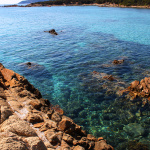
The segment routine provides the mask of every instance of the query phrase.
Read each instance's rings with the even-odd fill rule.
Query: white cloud
[[[0,0],[0,4],[16,4],[22,1],[23,0]]]

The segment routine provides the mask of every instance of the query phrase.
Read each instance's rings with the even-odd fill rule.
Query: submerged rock
[[[45,69],[45,67],[37,63],[31,62],[25,62],[27,63],[23,63],[19,64],[19,66],[29,68],[27,69],[38,70],[40,71],[41,69],[41,71]]]
[[[131,150],[149,150],[148,146],[147,145],[137,141],[133,140],[134,141],[129,141],[128,144],[128,149]]]
[[[128,133],[128,135],[129,135],[133,137],[138,137],[144,135],[145,131],[144,129],[140,124],[136,123],[129,123],[129,124],[124,126],[123,129],[124,131]]]
[[[121,64],[125,61],[123,60],[114,60],[112,63],[116,65]]]

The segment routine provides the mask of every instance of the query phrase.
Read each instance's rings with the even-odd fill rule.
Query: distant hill
[[[150,6],[150,0],[21,0],[23,1],[18,4],[36,3],[44,5],[55,5],[70,4],[76,4],[74,3],[82,4],[86,4],[99,3],[97,4],[109,3],[114,4],[112,3],[119,4],[127,6]]]
[[[33,3],[47,1],[45,0],[24,0],[19,3],[20,4],[24,4]]]

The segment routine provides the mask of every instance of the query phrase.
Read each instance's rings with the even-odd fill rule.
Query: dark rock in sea
[[[49,31],[45,31],[43,32],[48,32],[54,35],[58,35],[58,33],[54,30],[56,29],[52,29]]]
[[[116,65],[119,64],[121,64],[125,61],[123,60],[114,60],[112,63]]]
[[[56,29],[52,29],[48,32],[55,35],[59,35],[58,34],[55,30]]]
[[[31,62],[28,62],[25,64],[29,67],[31,67]]]
[[[33,62],[24,62],[26,63],[22,63],[18,64],[18,65],[17,67],[20,72],[22,72],[22,74],[26,76],[30,75],[28,76],[33,76],[37,78],[38,78],[38,79],[40,83],[41,76],[45,75],[43,76],[46,78],[50,78],[52,75],[45,67],[44,65],[41,65],[37,63]]]
[[[45,69],[45,67],[37,63],[31,62],[28,62],[24,63],[20,63],[19,66],[21,67],[25,67],[23,68],[24,70],[26,66],[26,68],[30,69],[35,70],[41,70]]]

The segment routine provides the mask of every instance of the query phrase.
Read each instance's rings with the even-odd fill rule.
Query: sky
[[[23,0],[0,0],[0,4],[16,4],[22,1]]]

